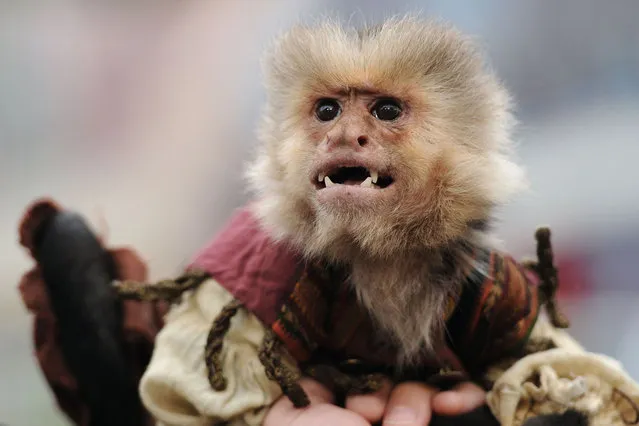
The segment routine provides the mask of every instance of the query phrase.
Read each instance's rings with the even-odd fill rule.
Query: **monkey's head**
[[[258,195],[257,211],[265,225],[279,238],[289,239],[310,254],[328,254],[337,258],[364,253],[376,256],[394,256],[399,250],[430,249],[445,246],[453,241],[471,237],[491,216],[493,209],[523,184],[523,172],[509,157],[511,120],[508,94],[485,66],[478,51],[470,40],[448,26],[415,18],[390,19],[380,25],[363,29],[345,28],[329,20],[314,26],[298,26],[278,38],[265,57],[267,101],[260,133],[263,142],[258,157],[249,169],[250,184]]]

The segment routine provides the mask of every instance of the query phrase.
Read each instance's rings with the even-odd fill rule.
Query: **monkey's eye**
[[[315,113],[318,119],[322,121],[330,121],[336,118],[341,112],[341,108],[339,104],[336,100],[332,99],[321,99],[317,104],[315,109]]]
[[[373,107],[371,111],[372,115],[378,119],[386,121],[391,121],[396,119],[402,114],[402,109],[399,104],[395,101],[391,99],[384,99],[377,102]]]

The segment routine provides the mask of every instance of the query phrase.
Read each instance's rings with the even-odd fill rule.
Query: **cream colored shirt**
[[[530,338],[546,338],[553,341],[556,348],[526,356],[509,366],[505,370],[491,372],[497,379],[492,390],[487,394],[487,402],[493,413],[503,426],[521,426],[527,419],[543,414],[559,414],[571,408],[587,415],[592,426],[624,426],[639,418],[639,386],[626,372],[621,364],[610,357],[589,352],[584,348],[564,330],[555,329],[545,318],[540,318]]]
[[[241,310],[232,318],[230,330],[225,337],[221,356],[224,374],[228,383],[225,391],[215,391],[209,383],[203,355],[208,334],[215,318],[226,304],[232,300],[232,296],[214,280],[208,280],[192,293],[185,294],[183,302],[171,310],[166,319],[166,324],[157,336],[153,355],[148,367],[140,382],[140,393],[143,404],[158,421],[158,426],[212,426],[221,421],[228,421],[230,426],[257,426],[261,424],[268,408],[281,394],[281,390],[277,384],[267,378],[263,367],[258,357],[258,352],[265,334],[265,327],[255,316],[245,310]]]

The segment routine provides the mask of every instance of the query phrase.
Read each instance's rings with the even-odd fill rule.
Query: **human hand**
[[[309,379],[302,379],[301,384],[311,400],[311,406],[297,410],[286,396],[280,398],[269,411],[264,422],[264,426],[322,426],[328,424],[334,426],[368,426],[380,422],[384,426],[428,426],[433,412],[443,415],[458,415],[471,411],[485,403],[485,395],[482,389],[472,383],[463,383],[451,390],[442,392],[432,387],[417,382],[405,382],[393,387],[390,381],[384,383],[379,391],[373,394],[352,396],[346,400],[346,409],[333,405],[334,397],[327,389],[318,383]]]

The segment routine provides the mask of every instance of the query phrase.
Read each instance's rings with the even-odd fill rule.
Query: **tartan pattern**
[[[434,358],[434,362],[442,366],[473,370],[481,367],[516,349],[525,342],[536,321],[539,311],[539,299],[536,286],[521,265],[511,257],[496,252],[479,251],[472,253],[476,267],[468,271],[462,293],[451,299],[446,313],[447,339]],[[348,284],[345,273],[323,265],[309,265],[296,285],[294,290],[280,311],[278,318],[272,328],[298,362],[307,362],[317,350],[326,350],[347,355],[353,340],[367,336],[364,348],[359,350],[365,361],[375,362],[376,352],[387,352],[390,359],[397,353],[395,349],[375,339],[376,334],[369,317],[359,305],[355,295]]]
[[[461,297],[466,307],[452,315],[456,321],[450,326],[451,332],[455,337],[454,345],[464,364],[471,370],[479,370],[505,356],[512,355],[524,345],[537,320],[540,310],[540,302],[538,288],[533,277],[516,261],[511,256],[485,252],[484,258],[488,266],[488,273],[484,275],[475,274],[469,278],[469,283]]]
[[[287,301],[282,307],[278,318],[272,327],[275,332],[286,345],[293,356],[299,361],[306,361],[318,347],[339,350],[347,346],[364,319],[364,313],[360,308],[342,273],[324,265],[308,265]]]
[[[308,360],[312,352],[317,346],[308,336],[297,317],[285,303],[277,320],[272,326],[273,330],[283,342],[286,346],[289,352],[297,361],[302,362]]]

